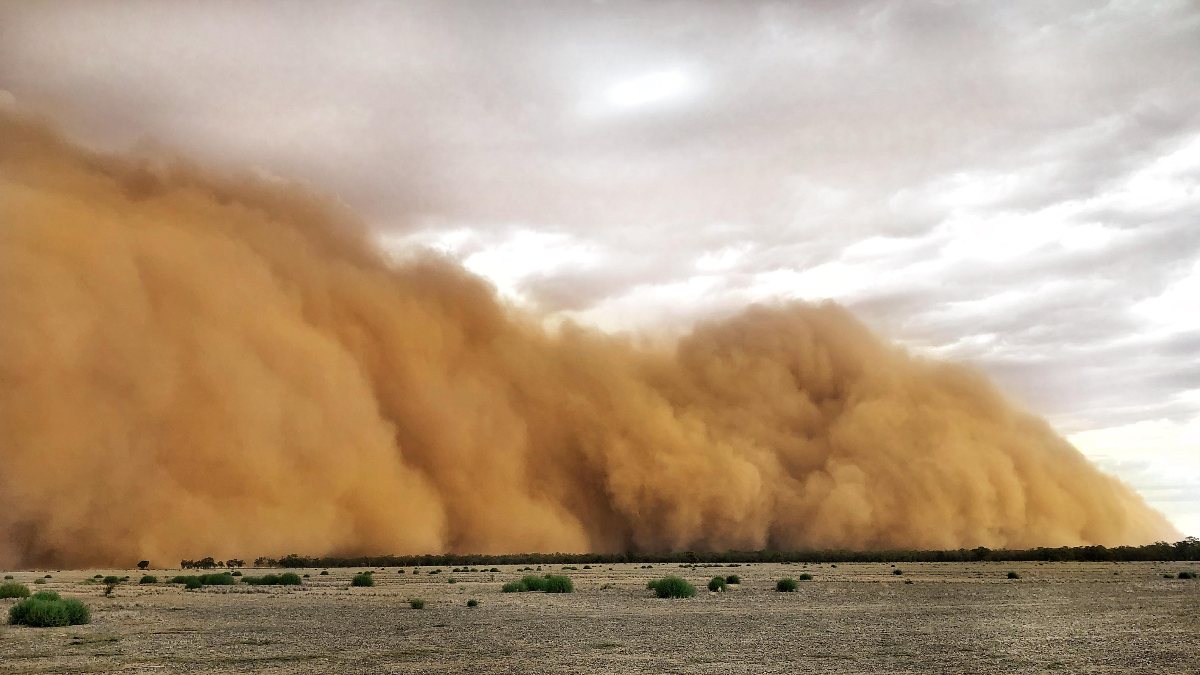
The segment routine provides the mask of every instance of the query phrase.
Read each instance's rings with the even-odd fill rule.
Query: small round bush
[[[329,574],[328,570],[324,570],[320,572],[320,576],[328,576]],[[401,573],[403,573],[402,570]]]
[[[215,574],[204,574],[199,577],[200,583],[203,585],[232,585],[236,583],[236,581],[230,573],[217,573]]]
[[[48,574],[47,574],[42,578],[49,579],[53,578],[52,575]]]
[[[102,579],[103,577],[103,575],[99,574],[97,574],[92,577],[92,578],[98,580]]]
[[[467,607],[473,608],[478,606],[479,602],[475,599],[470,599],[466,602]]]
[[[158,583],[158,578],[153,575],[145,575],[139,580],[139,584],[154,584]]]
[[[235,571],[230,574],[233,577],[242,577],[243,573],[239,570],[240,571]]]
[[[528,589],[519,581],[513,581],[504,584],[501,589],[503,593],[523,592]]]
[[[662,598],[689,598],[695,596],[696,590],[692,584],[682,578],[675,576],[668,576],[648,583],[648,587],[652,588],[655,592],[657,597]]]
[[[121,583],[121,578],[117,576],[107,576],[103,578],[103,583],[107,585],[116,585]]]
[[[455,584],[459,581],[454,577],[449,577],[446,581],[450,584]]]
[[[500,569],[495,567],[491,567],[493,568],[490,568],[489,572],[494,573],[499,573],[500,571]]]
[[[727,581],[723,578],[718,576],[712,578],[708,583],[707,587],[711,591],[715,592],[726,591]]]
[[[1008,571],[1006,577],[1008,579],[1020,579],[1020,574],[1014,571]]]
[[[805,572],[798,575],[798,581],[809,581],[813,580],[813,576],[809,573]]]
[[[45,579],[43,578],[39,578],[34,580],[34,584],[41,585],[43,585],[47,583]]]
[[[726,576],[725,580],[726,584],[731,585],[738,585],[741,581],[740,576],[735,574]]]
[[[1165,579],[1171,579],[1175,577],[1169,573],[1165,573],[1161,576]]]
[[[777,581],[776,586],[776,592],[792,592],[796,591],[798,586],[796,580],[789,578],[784,578]]]
[[[302,581],[301,577],[295,573],[291,572],[287,572],[279,575],[279,585],[301,585]]]
[[[11,582],[0,584],[0,599],[17,598],[26,598],[30,596],[30,591],[27,586],[19,583]]]
[[[13,580],[14,578],[14,576],[10,574],[4,576],[4,580]]]
[[[1177,574],[1178,579],[1196,579],[1196,573],[1189,571],[1181,571]]]
[[[200,578],[196,576],[190,576],[185,580],[184,584],[185,590],[196,590],[201,588],[203,584]]]
[[[359,573],[352,577],[351,586],[356,587],[371,587],[375,585],[375,583],[372,575],[364,573]]]
[[[425,601],[420,598],[412,598],[409,602],[411,608],[419,610],[425,608]]]
[[[542,590],[547,593],[572,593],[574,589],[572,580],[568,577],[563,575],[546,575],[542,585]]]
[[[903,572],[901,569],[897,568],[892,571],[893,576],[894,575],[899,576],[903,574]]]

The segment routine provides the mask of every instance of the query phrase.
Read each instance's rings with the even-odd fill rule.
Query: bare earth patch
[[[137,570],[61,571],[36,588],[84,600],[92,610],[92,624],[50,629],[0,627],[0,673],[100,672],[421,673],[750,673],[975,672],[1200,673],[1200,581],[1162,578],[1184,569],[1200,571],[1198,563],[904,563],[902,577],[886,564],[792,565],[758,564],[729,567],[682,568],[677,565],[603,565],[563,572],[558,565],[543,566],[541,573],[565,573],[575,581],[575,594],[500,593],[502,583],[520,578],[517,566],[503,566],[500,572],[397,572],[396,568],[376,569],[374,587],[350,588],[350,578],[361,569],[308,570],[302,587],[222,586],[187,592],[177,585],[137,585]],[[691,600],[661,600],[645,587],[647,580],[669,574],[682,575],[702,590]],[[133,577],[106,599],[103,585],[87,582],[95,573]],[[704,590],[711,576],[738,574],[743,582],[720,594]],[[794,593],[775,593],[776,579],[812,574]],[[46,572],[9,572],[26,585]],[[409,598],[424,598],[425,610],[410,609]],[[5,617],[14,599],[0,602]],[[468,598],[479,599],[479,607],[467,608]],[[179,572],[157,572],[165,580]]]

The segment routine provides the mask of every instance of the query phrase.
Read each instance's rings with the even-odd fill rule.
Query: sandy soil
[[[500,585],[521,575],[513,565],[491,572],[427,574],[433,569],[377,569],[375,588],[349,588],[353,569],[309,570],[303,588],[234,586],[190,591],[171,585],[138,586],[139,570],[6,572],[35,590],[51,590],[86,601],[94,615],[90,625],[47,629],[0,627],[0,672],[511,673],[782,673],[945,672],[1200,673],[1200,580],[1164,579],[1162,574],[1200,568],[1197,563],[929,563],[900,565],[901,577],[887,564],[775,565],[682,569],[677,565],[606,565],[564,572],[576,581],[574,595],[501,594]],[[659,600],[644,588],[647,580],[671,573],[689,578],[701,591],[693,600]],[[109,598],[89,578],[98,573],[133,577]],[[722,594],[707,593],[703,584],[716,575],[739,574],[743,583]],[[795,593],[775,593],[774,580],[806,572],[815,576]],[[424,611],[409,608],[411,596],[427,601]],[[163,579],[181,572],[150,570]],[[43,586],[32,582],[46,573],[53,575]],[[480,600],[477,609],[465,606],[469,597]],[[1006,579],[1008,570],[1018,571],[1022,579]],[[15,600],[2,600],[4,615]]]

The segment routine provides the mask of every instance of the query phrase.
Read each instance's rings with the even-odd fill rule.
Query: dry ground
[[[46,629],[0,626],[0,672],[533,673],[791,673],[943,672],[1200,673],[1200,580],[1163,579],[1162,574],[1200,568],[1196,563],[903,563],[900,577],[887,564],[793,565],[760,564],[683,570],[677,565],[602,565],[566,572],[577,584],[574,595],[501,594],[500,583],[519,578],[518,566],[501,566],[501,572],[427,574],[433,569],[377,569],[375,588],[349,588],[350,569],[309,570],[303,587],[215,587],[189,592],[172,585],[138,586],[139,570],[52,571],[46,585],[32,585],[43,572],[8,572],[35,590],[51,590],[86,601],[94,613],[91,625]],[[689,578],[701,591],[693,600],[659,600],[644,588],[647,580],[671,573]],[[133,581],[105,599],[102,586],[86,583],[95,573],[130,575]],[[711,576],[737,573],[743,583],[724,594],[709,594],[703,586]],[[775,593],[774,580],[808,571],[816,577],[793,593]],[[426,599],[426,610],[410,609],[409,597]],[[151,570],[163,580],[181,572]],[[1020,572],[1021,580],[1005,579],[1008,570]],[[468,598],[479,599],[478,608],[466,608]],[[14,600],[1,600],[4,616]]]

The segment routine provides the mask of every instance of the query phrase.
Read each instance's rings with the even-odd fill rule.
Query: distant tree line
[[[216,560],[212,557],[208,557],[198,560],[180,560],[180,569],[201,569],[224,568],[235,568],[244,566],[244,561],[239,559],[231,559],[224,561]]]
[[[1140,546],[1107,546],[1044,547],[1025,549],[990,549],[985,547],[951,550],[890,550],[860,551],[841,549],[790,551],[768,550],[748,551],[692,552],[561,553],[400,555],[344,557],[340,556],[305,556],[290,554],[280,558],[260,557],[255,560],[256,567],[312,568],[317,567],[384,567],[570,564],[657,563],[762,563],[793,562],[808,563],[1026,561],[1200,561],[1200,538],[1190,537],[1174,543],[1161,542]],[[199,563],[213,560],[207,557]]]

